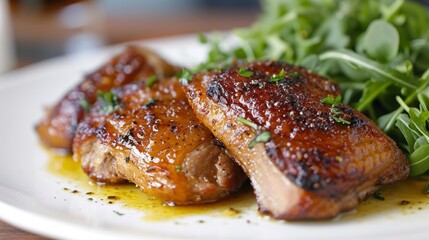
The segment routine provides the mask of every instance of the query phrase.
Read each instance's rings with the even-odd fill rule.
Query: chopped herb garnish
[[[271,138],[271,134],[267,131],[263,131],[263,132],[256,134],[250,142],[249,142],[248,146],[251,150],[254,147],[255,143],[264,143],[268,142]]]
[[[299,78],[301,75],[300,74],[296,72],[292,72],[291,74],[290,72],[290,76],[294,78]]]
[[[331,118],[337,122],[347,125],[350,125],[351,123],[351,122],[339,116],[339,115],[343,113],[336,107],[341,103],[341,96],[337,96],[335,99],[333,96],[329,95],[321,100],[322,102],[323,103],[331,105],[331,109],[334,115],[331,115]]]
[[[378,200],[384,201],[385,199],[379,192],[375,192],[374,194],[373,192],[373,197]]]
[[[209,53],[204,64],[211,66],[237,58],[245,62],[270,59],[301,66],[313,72],[337,81],[343,95],[342,102],[362,112],[374,121],[384,132],[389,134],[404,151],[410,164],[410,176],[418,176],[429,172],[429,126],[427,122],[429,114],[429,49],[428,45],[429,21],[428,7],[417,2],[428,2],[423,0],[417,1],[392,0],[372,1],[349,1],[335,0],[329,1],[289,0],[261,0],[262,11],[256,23],[248,27],[233,31],[232,35],[240,40],[237,45],[226,48],[221,48],[223,36],[209,38]],[[342,117],[354,124],[354,121],[341,105],[337,109],[340,113],[329,110],[328,121],[339,124],[329,116]],[[300,79],[306,76],[305,70],[285,68],[287,78]],[[300,77],[292,72],[299,72]],[[425,192],[429,193],[429,185]]]
[[[241,68],[237,71],[240,76],[245,77],[251,77],[253,74],[253,72],[245,69],[246,68],[241,67],[243,68]]]
[[[208,42],[208,39],[206,35],[202,33],[198,33],[197,35],[198,37],[198,41],[203,44],[204,44]]]
[[[350,125],[351,123],[351,122],[344,119],[340,117],[335,116],[331,116],[332,119],[338,122],[346,125]]]
[[[182,167],[180,166],[175,166],[175,171],[177,172],[181,172],[182,171]]]
[[[284,69],[283,69],[277,74],[275,74],[271,77],[270,77],[269,81],[272,82],[277,82],[283,79],[284,79],[284,75],[285,75]]]
[[[159,100],[152,98],[149,99],[145,102],[143,106],[148,106],[156,102],[157,101]]]
[[[159,80],[158,79],[156,75],[153,75],[151,76],[147,79],[145,86],[147,87],[150,87],[155,83]]]
[[[191,80],[192,76],[192,74],[188,69],[184,68],[183,68],[181,72],[178,75],[178,77],[180,81],[183,85],[187,85],[190,80]]]
[[[115,111],[119,108],[118,97],[114,94],[111,92],[101,92],[101,91],[97,93],[97,97],[102,101],[101,109],[102,111],[107,113],[111,113]]]
[[[91,109],[91,105],[89,103],[86,99],[81,99],[79,103],[80,103],[80,105],[85,111],[89,111]]]
[[[254,130],[258,130],[258,125],[250,121],[240,117],[237,117],[236,120],[237,121],[254,129]]]
[[[251,149],[254,147],[255,143],[268,142],[271,138],[271,134],[267,131],[262,131],[264,132],[257,133],[252,139],[247,146]],[[237,116],[236,121],[241,123],[250,127],[256,131],[259,129],[259,126],[256,124],[250,121],[240,117],[238,117]]]
[[[334,97],[330,95],[322,99],[322,103],[329,104],[334,106],[338,106],[341,102],[341,96],[337,96],[334,100]]]

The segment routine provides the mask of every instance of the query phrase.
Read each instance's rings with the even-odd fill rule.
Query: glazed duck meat
[[[70,152],[75,131],[79,123],[83,119],[86,109],[96,101],[98,91],[107,91],[112,88],[122,86],[128,83],[144,79],[150,76],[154,75],[160,78],[174,75],[176,71],[175,68],[150,51],[146,49],[135,46],[129,46],[125,51],[114,57],[110,61],[94,72],[86,76],[83,81],[70,91],[51,109],[46,114],[44,119],[40,122],[36,128],[38,134],[43,143],[52,148],[63,150],[66,152]]]
[[[73,146],[74,159],[81,162],[84,170],[90,177],[99,182],[115,183],[127,180],[134,183],[146,193],[161,199],[167,203],[181,205],[211,202],[224,198],[239,188],[247,178],[241,169],[230,157],[222,145],[216,140],[212,134],[195,116],[178,81],[174,78],[169,80],[140,82],[131,84],[100,96],[98,100],[86,118],[79,125]]]
[[[224,71],[216,70],[197,74],[187,83],[183,84],[189,101],[197,116],[225,146],[250,178],[256,194],[260,211],[279,219],[318,219],[334,217],[339,213],[356,207],[358,203],[372,194],[382,185],[406,178],[409,172],[409,167],[405,157],[393,140],[388,137],[371,121],[362,114],[339,102],[339,89],[336,84],[304,69],[279,62],[265,61],[236,66]]]

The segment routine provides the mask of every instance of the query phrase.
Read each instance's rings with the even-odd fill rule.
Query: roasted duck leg
[[[50,110],[46,114],[44,119],[40,122],[36,128],[38,134],[41,140],[49,147],[70,152],[75,131],[79,123],[84,117],[87,108],[97,100],[97,91],[107,91],[112,88],[122,86],[128,83],[144,79],[152,75],[162,78],[175,75],[176,69],[156,55],[148,50],[134,46],[129,46],[125,51],[113,58],[107,63],[99,69],[85,77],[83,81],[70,91]]]
[[[82,166],[89,176],[98,181],[112,183],[126,179],[134,183],[146,193],[159,198],[170,204],[176,204],[181,205],[211,202],[224,198],[239,188],[247,178],[239,166],[229,157],[224,148],[214,137],[211,133],[196,117],[188,103],[179,83],[176,79],[160,81],[149,86],[148,82],[141,82],[130,84],[122,88],[114,89],[109,98],[114,100],[99,99],[85,119],[79,125],[73,147],[74,159],[82,162]]]
[[[197,74],[184,86],[188,99],[198,117],[225,146],[250,178],[256,194],[260,211],[279,219],[320,219],[334,217],[339,213],[356,207],[358,203],[372,194],[382,185],[406,178],[409,172],[409,166],[405,157],[394,141],[384,134],[373,122],[357,111],[338,102],[336,98],[340,93],[336,84],[304,69],[279,62],[267,61],[232,67],[224,71],[213,71]]]

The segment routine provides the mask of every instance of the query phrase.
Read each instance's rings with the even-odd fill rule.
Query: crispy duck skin
[[[61,150],[66,153],[70,152],[75,131],[79,123],[83,118],[85,114],[85,110],[81,102],[85,102],[91,105],[97,100],[97,91],[107,91],[112,88],[122,86],[133,81],[142,80],[152,75],[156,75],[160,78],[171,76],[175,74],[176,69],[158,56],[147,49],[135,46],[128,46],[125,51],[114,57],[96,71],[86,76],[83,81],[67,93],[54,107],[47,111],[45,117],[36,127],[37,132],[40,138],[45,145],[51,148]]]
[[[392,139],[387,136],[370,120],[362,114],[348,106],[340,104],[335,109],[341,113],[335,113],[330,104],[320,101],[329,95],[336,96],[340,94],[338,86],[330,80],[325,79],[304,69],[279,62],[261,61],[232,67],[224,71],[211,71],[194,75],[193,79],[183,86],[189,101],[197,116],[225,146],[250,178],[256,194],[260,211],[278,219],[296,220],[301,219],[321,219],[334,217],[339,213],[356,207],[358,203],[372,194],[382,185],[406,178],[409,172],[409,166],[404,155]],[[272,137],[256,144],[251,149],[248,144],[256,134],[267,130]],[[238,116],[259,125],[259,129],[255,130],[237,120]],[[240,67],[252,72],[252,76],[246,77],[239,73]],[[276,81],[270,81],[275,74],[280,75],[283,68],[285,76]],[[351,123],[340,123],[338,117]]]
[[[148,88],[143,82],[129,84],[122,88],[112,90],[118,99],[119,108],[111,114],[103,113],[100,100],[96,103],[88,116],[81,123],[78,128],[73,147],[74,159],[82,161],[82,166],[86,173],[97,181],[114,183],[126,179],[134,183],[146,193],[161,199],[169,204],[180,205],[195,204],[215,201],[224,198],[239,188],[247,178],[239,166],[233,161],[207,128],[197,119],[185,96],[177,79],[159,81]]]

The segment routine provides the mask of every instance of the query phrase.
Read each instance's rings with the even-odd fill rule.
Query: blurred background
[[[123,42],[197,32],[217,30],[226,30],[236,27],[248,26],[255,21],[260,10],[259,1],[255,0],[0,0],[0,73],[13,69],[20,68],[39,61],[57,56]],[[416,0],[422,3],[429,5],[429,0]]]
[[[0,0],[0,72],[18,68],[46,59],[65,54],[91,49],[122,42],[213,30],[223,30],[250,25],[257,17],[259,10],[258,0],[119,0]]]

